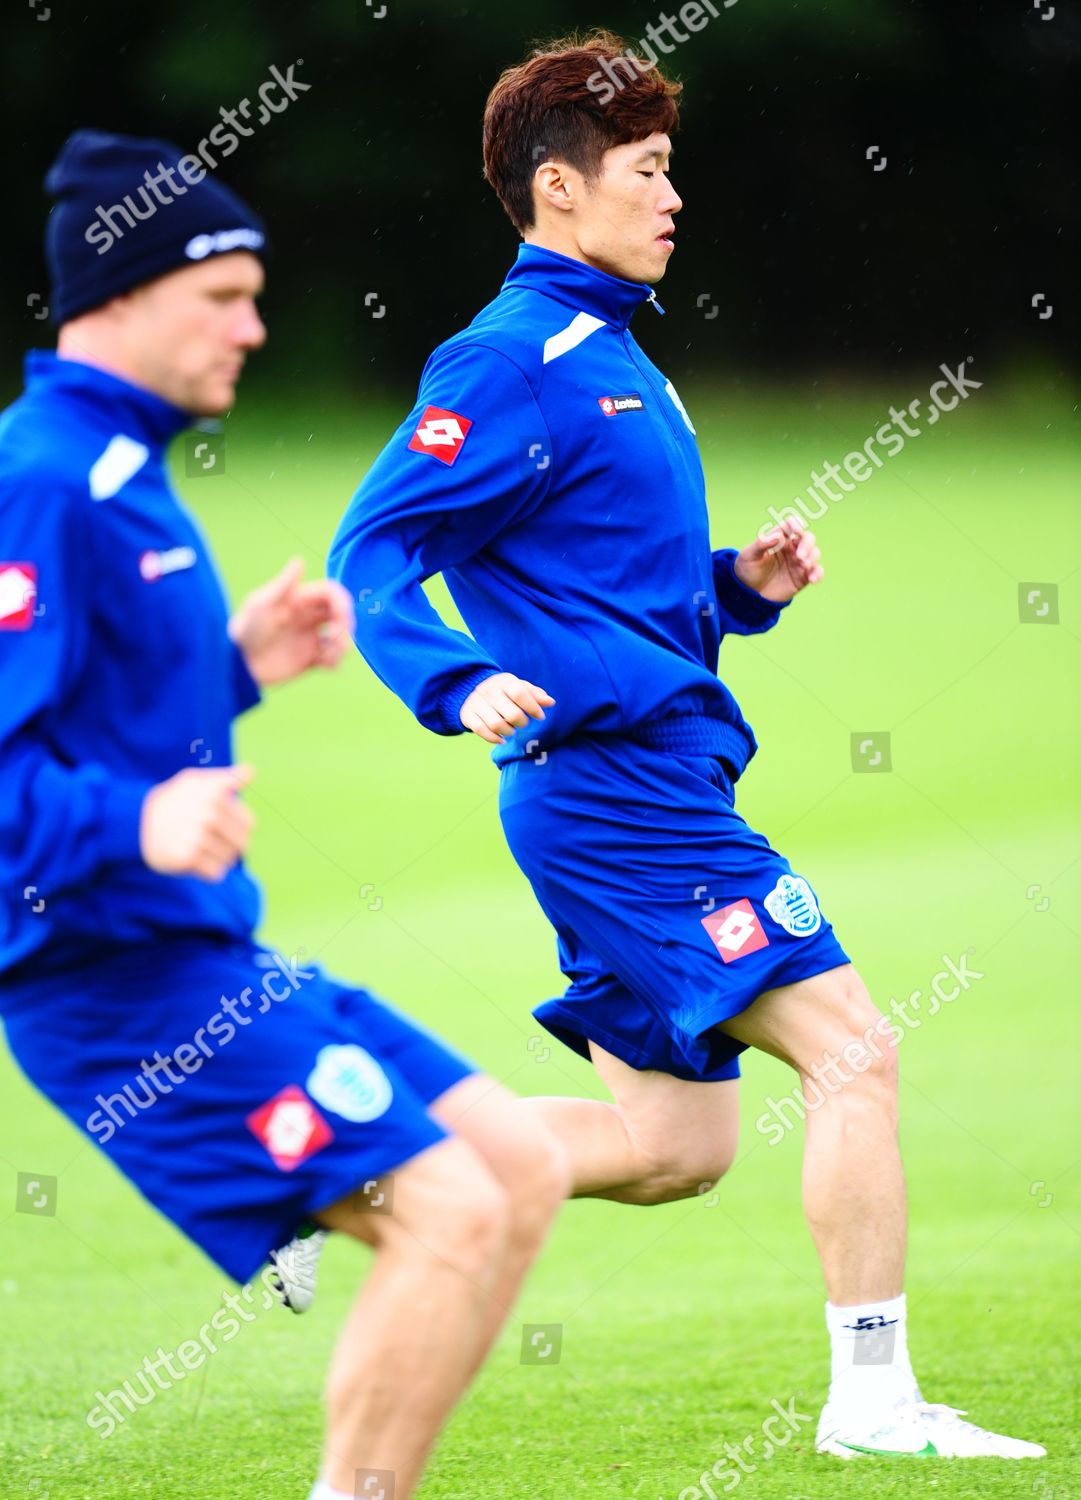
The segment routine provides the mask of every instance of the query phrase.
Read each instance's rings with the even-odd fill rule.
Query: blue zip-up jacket
[[[437,348],[423,370],[416,404],[357,490],[332,544],[329,567],[358,601],[356,643],[376,672],[428,728],[446,735],[463,731],[458,712],[474,686],[495,672],[507,671],[538,684],[557,700],[542,723],[532,721],[493,753],[497,762],[534,753],[577,733],[625,733],[661,748],[724,756],[739,774],[757,746],[734,698],[717,676],[718,649],[724,633],[754,634],[775,624],[780,608],[740,583],[733,572],[735,550],[710,551],[704,477],[691,420],[674,387],[644,354],[628,328],[632,314],[653,292],[546,249],[524,243],[499,295],[462,331]],[[421,582],[441,572],[473,638],[447,627],[427,601]]]
[[[27,359],[27,389],[0,418],[0,974],[21,962],[28,973],[76,963],[80,955],[108,946],[180,932],[246,939],[259,919],[259,892],[241,865],[216,884],[152,872],[140,857],[139,819],[147,789],[185,768],[231,764],[231,720],[260,697],[240,652],[228,638],[226,600],[203,537],[171,488],[165,465],[165,446],[192,418],[151,393],[90,365],[35,351]]]

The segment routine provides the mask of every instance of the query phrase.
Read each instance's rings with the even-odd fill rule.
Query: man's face
[[[220,415],[234,404],[236,386],[248,351],[260,347],[267,337],[254,300],[263,290],[264,278],[261,262],[247,251],[236,251],[171,272],[117,300],[116,311],[128,366],[136,380],[178,407],[198,416]]]
[[[644,140],[610,148],[604,155],[602,173],[594,183],[582,184],[575,203],[576,239],[587,262],[613,275],[629,281],[652,283],[662,280],[673,251],[674,216],[683,204],[668,178],[672,144],[666,134],[657,133]]]

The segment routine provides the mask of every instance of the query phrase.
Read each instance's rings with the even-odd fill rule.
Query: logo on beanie
[[[262,248],[265,242],[265,235],[260,231],[245,227],[230,230],[199,234],[188,241],[184,248],[184,255],[191,260],[202,260],[212,254],[226,253],[233,250],[242,249],[257,251]]]

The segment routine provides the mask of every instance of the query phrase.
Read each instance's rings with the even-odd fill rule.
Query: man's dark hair
[[[483,136],[484,173],[519,232],[532,228],[535,218],[532,184],[537,167],[545,160],[558,160],[575,168],[591,183],[600,175],[604,153],[612,147],[647,138],[655,133],[672,134],[680,126],[676,100],[683,85],[665,77],[656,65],[634,56],[619,35],[597,28],[583,35],[575,34],[535,47],[526,61],[505,70],[490,93],[484,113]]]

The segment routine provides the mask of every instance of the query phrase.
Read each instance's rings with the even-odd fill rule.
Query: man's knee
[[[479,1156],[463,1145],[460,1157],[445,1180],[450,1196],[434,1195],[428,1212],[423,1205],[408,1228],[420,1241],[420,1249],[472,1280],[483,1281],[502,1260],[511,1229],[512,1215],[510,1195]]]
[[[554,1135],[541,1129],[533,1139],[512,1157],[509,1173],[505,1183],[510,1199],[511,1233],[522,1242],[535,1243],[543,1239],[560,1208],[572,1191],[573,1182],[571,1165],[567,1154]]]
[[[734,1160],[737,1142],[734,1134],[723,1142],[709,1143],[688,1142],[683,1150],[663,1153],[649,1157],[645,1171],[638,1185],[636,1200],[644,1204],[657,1204],[688,1199],[708,1193],[730,1168]]]
[[[511,1225],[511,1196],[474,1148],[459,1140],[446,1140],[387,1177],[391,1196],[387,1212],[365,1211],[356,1194],[320,1217],[326,1225],[367,1241],[377,1251],[414,1264],[418,1272],[448,1266],[470,1280],[482,1282],[503,1262]]]

